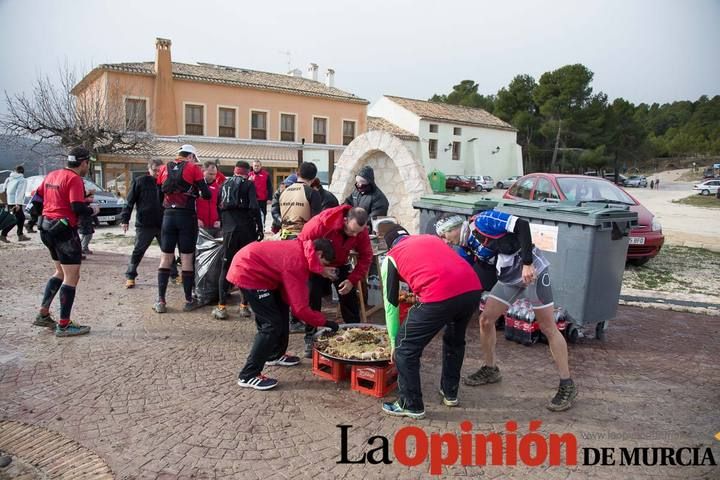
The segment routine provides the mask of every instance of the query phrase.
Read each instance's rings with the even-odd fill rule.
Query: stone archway
[[[432,192],[423,165],[404,144],[402,140],[387,132],[381,131],[370,131],[354,139],[346,148],[336,164],[330,189],[342,203],[353,189],[355,176],[361,167],[368,165],[372,167],[375,173],[375,183],[386,195],[390,204],[388,215],[396,217],[401,224],[413,232],[419,232],[419,212],[412,207],[412,202],[420,196]]]

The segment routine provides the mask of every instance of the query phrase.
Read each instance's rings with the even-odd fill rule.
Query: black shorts
[[[189,254],[195,252],[198,233],[198,226],[196,212],[176,212],[166,212],[163,218],[160,236],[161,238],[160,245],[162,253],[174,253],[176,246],[180,253]]]
[[[49,250],[53,261],[58,261],[64,265],[77,265],[81,264],[82,252],[82,248],[77,228],[67,228],[55,233],[44,231],[40,231],[40,236],[43,243]]]

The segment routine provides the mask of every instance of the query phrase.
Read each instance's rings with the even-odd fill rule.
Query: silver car
[[[488,176],[475,176],[471,177],[476,183],[476,190],[480,192],[484,190],[488,192],[492,191],[494,187],[494,181],[492,177]]]
[[[126,203],[124,199],[117,196],[111,192],[105,190],[87,178],[83,178],[86,191],[93,189],[96,191],[94,196],[95,202],[99,206],[100,211],[96,218],[96,223],[100,222],[104,222],[110,225],[115,225],[119,223],[122,217],[121,212]],[[31,193],[38,188],[44,177],[41,175],[28,177],[27,181],[25,205],[29,203]]]
[[[519,176],[511,176],[504,179],[499,180],[496,184],[496,188],[500,189],[504,189],[509,188],[521,177]]]
[[[645,188],[649,185],[645,176],[633,175],[629,177],[624,181],[624,187],[641,187]]]

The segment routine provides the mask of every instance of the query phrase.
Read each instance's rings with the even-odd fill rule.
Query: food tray
[[[316,349],[320,355],[326,358],[352,365],[377,366],[385,366],[389,364],[391,360],[376,360],[346,359],[322,352]],[[386,330],[385,325],[378,325],[362,323],[356,323],[354,324],[340,324],[338,329],[358,328],[369,329]],[[319,327],[317,332],[313,336],[314,340],[316,340],[328,333],[330,329],[326,327]]]

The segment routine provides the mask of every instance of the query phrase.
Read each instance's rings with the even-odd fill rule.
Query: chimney
[[[314,63],[310,63],[308,69],[309,72],[312,80],[314,81],[318,81],[318,65]]]
[[[334,78],[335,72],[334,70],[329,68],[326,72],[326,82],[325,82],[327,87],[334,87]]]
[[[154,92],[152,113],[154,128],[154,132],[159,135],[167,135],[169,136],[178,134],[178,127],[176,119],[176,114],[174,90],[171,55],[171,40],[168,39],[156,38],[156,50],[155,71]]]
[[[289,71],[288,74],[289,76],[296,77],[302,77],[302,72],[300,69],[296,68],[294,69]]]

